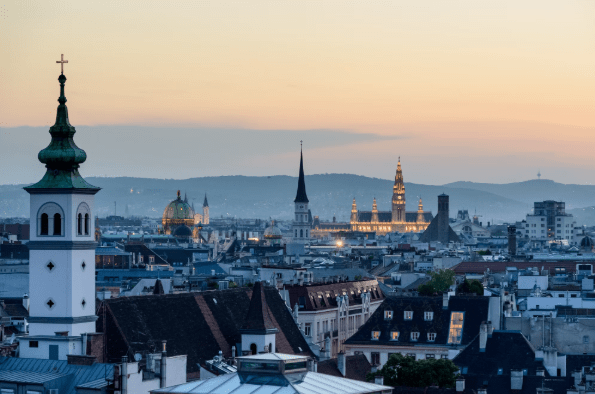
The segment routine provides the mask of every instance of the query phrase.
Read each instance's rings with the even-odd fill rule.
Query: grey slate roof
[[[72,365],[66,361],[38,359],[12,358],[0,357],[0,381],[23,381],[37,382],[39,384],[57,379],[61,379],[60,386],[58,389],[60,394],[74,394],[76,387],[92,382],[109,378],[113,378],[114,364]]]

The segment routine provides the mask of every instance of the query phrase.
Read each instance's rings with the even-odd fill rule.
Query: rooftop
[[[380,393],[387,394],[392,392],[392,387],[384,386],[308,371],[308,358],[299,356],[275,353],[257,355],[238,358],[238,372],[227,374],[201,381],[195,381],[171,387],[150,391],[155,394],[194,393],[228,393],[232,392],[236,394],[259,392],[285,394],[297,393],[308,394],[325,393],[332,394],[347,393],[351,394],[366,393]]]

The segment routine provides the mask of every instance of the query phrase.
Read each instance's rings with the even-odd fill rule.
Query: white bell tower
[[[30,194],[30,241],[28,245],[30,252],[29,294],[30,298],[29,336],[21,342],[20,357],[44,358],[65,360],[68,354],[84,355],[84,333],[95,333],[95,283],[94,196],[100,189],[87,183],[79,173],[78,166],[86,160],[86,153],[74,144],[75,129],[69,122],[64,91],[66,78],[62,73],[59,78],[60,94],[55,125],[50,128],[51,142],[38,156],[39,160],[46,165],[46,172],[42,180],[24,189]]]

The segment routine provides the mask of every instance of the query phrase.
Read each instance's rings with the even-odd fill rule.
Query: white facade
[[[53,335],[57,332],[67,332],[67,336],[78,336],[83,333],[95,332],[95,265],[94,220],[93,216],[94,198],[93,194],[31,194],[30,211],[31,218],[30,237],[30,276],[29,280],[30,298],[30,323],[29,332],[31,336],[42,335]],[[53,233],[58,229],[53,222],[57,219],[59,214],[61,221],[59,234]],[[44,213],[49,217],[48,229],[44,223]]]
[[[362,293],[362,304],[349,305],[348,297],[344,296],[337,297],[338,306],[335,308],[312,311],[301,311],[297,312],[297,322],[304,335],[311,338],[312,342],[322,347],[325,341],[325,336],[331,335],[331,357],[336,357],[338,353],[344,350],[344,341],[357,332],[361,327],[382,303],[383,300],[371,301],[369,293]]]
[[[518,290],[530,290],[534,288],[534,285],[538,287],[542,290],[546,290],[548,287],[548,275],[518,275]]]
[[[294,242],[301,243],[305,243],[309,242],[311,234],[311,224],[309,220],[308,202],[295,202],[295,215],[292,227],[293,234],[293,238]]]

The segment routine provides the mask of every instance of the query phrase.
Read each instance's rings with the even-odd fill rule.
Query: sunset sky
[[[42,177],[43,167],[36,160],[37,152],[49,143],[47,129],[55,120],[60,54],[65,53],[66,90],[71,123],[78,129],[75,140],[90,156],[82,168],[83,175],[177,178],[224,175],[296,175],[299,140],[304,140],[307,173],[346,172],[389,179],[394,176],[398,155],[403,159],[406,182],[441,184],[454,181],[509,182],[535,178],[539,168],[544,177],[565,183],[595,183],[595,0],[350,1],[346,0],[240,1],[25,1],[3,0],[0,7],[0,184],[32,182]]]

